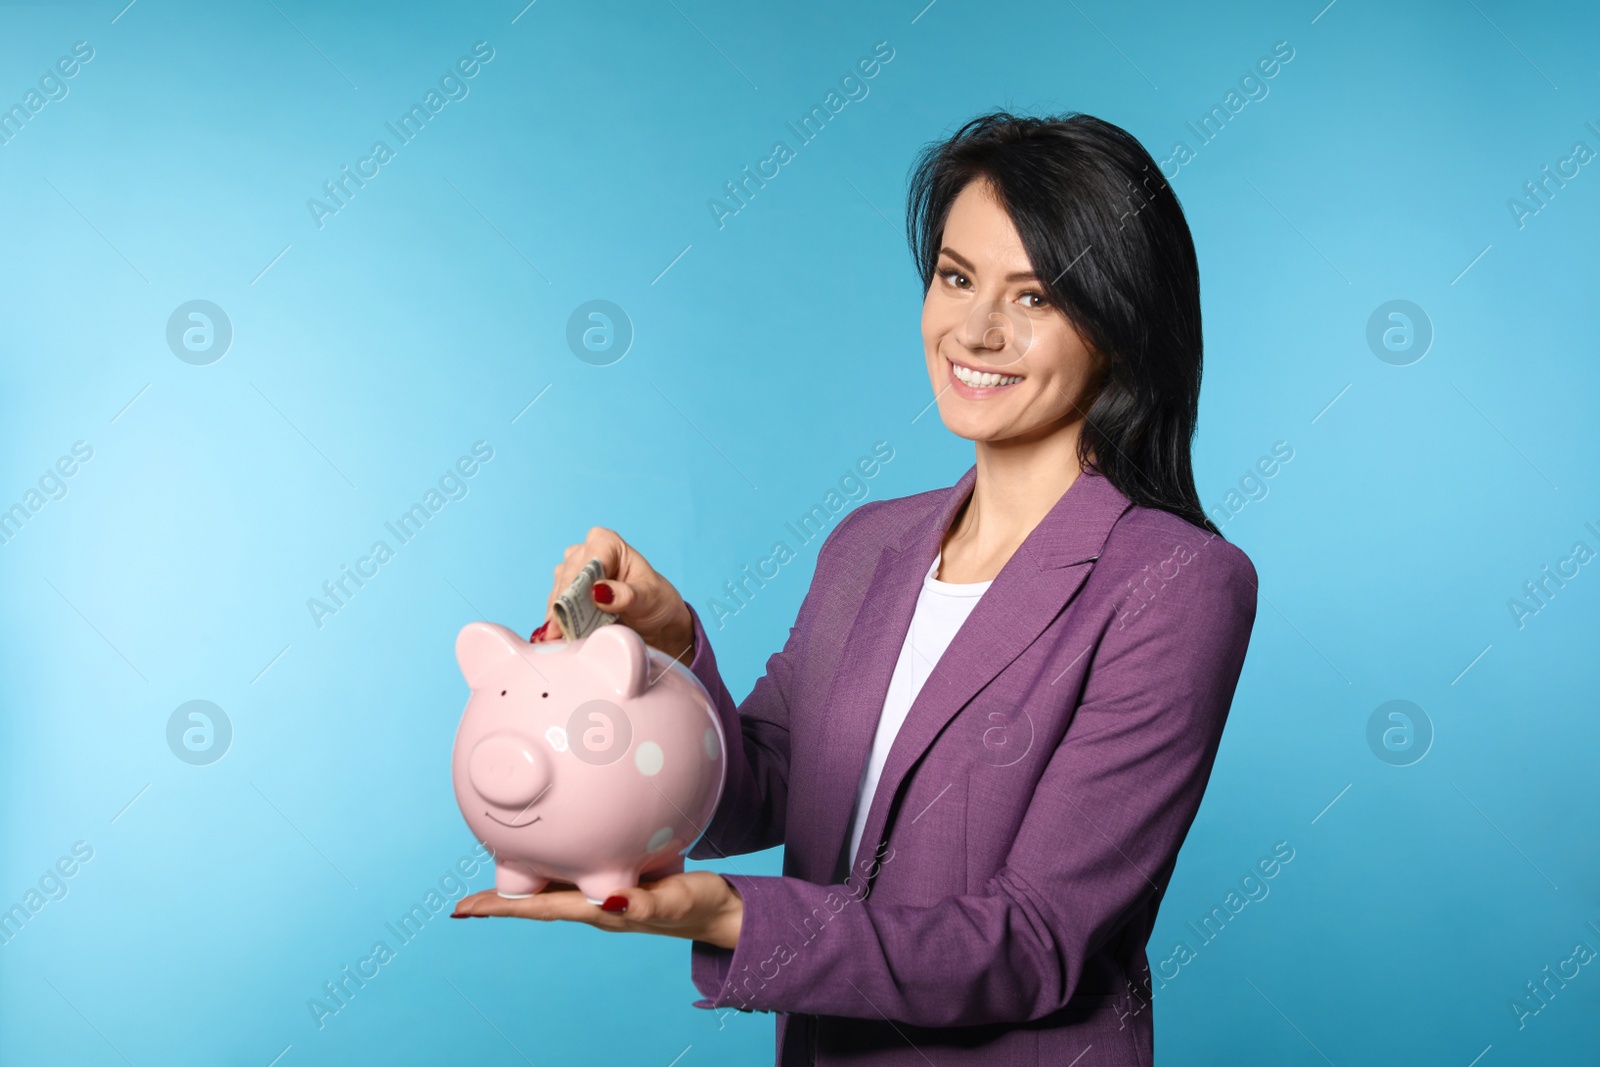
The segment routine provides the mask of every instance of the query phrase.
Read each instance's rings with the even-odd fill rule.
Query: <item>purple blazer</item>
[[[1203,798],[1256,613],[1256,571],[1239,548],[1167,512],[1134,505],[1093,467],[1077,478],[998,574],[924,684],[891,748],[855,857],[843,857],[855,792],[924,576],[977,475],[975,466],[952,488],[862,504],[829,533],[790,637],[741,704],[729,696],[698,613],[692,669],[716,700],[729,742],[727,783],[718,810],[689,857],[707,860],[785,846],[782,877],[724,874],[744,899],[741,937],[733,951],[692,941],[692,976],[702,1007],[777,1012],[777,1064],[1104,1067],[1152,1064],[1153,1036],[1147,942],[1178,853]]]

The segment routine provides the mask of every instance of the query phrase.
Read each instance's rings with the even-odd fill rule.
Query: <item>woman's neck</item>
[[[1023,541],[1054,506],[1082,472],[1077,455],[1078,425],[1041,439],[1025,442],[976,442],[976,479],[970,496],[954,519],[943,541],[939,579],[952,582],[975,582],[993,579]]]

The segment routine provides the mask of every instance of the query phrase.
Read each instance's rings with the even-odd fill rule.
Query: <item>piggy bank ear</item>
[[[476,689],[487,683],[505,664],[517,656],[517,645],[523,643],[520,638],[504,627],[486,622],[473,622],[462,628],[456,640],[456,656],[461,670],[469,686]]]
[[[635,631],[619,623],[602,626],[584,638],[578,655],[600,672],[606,683],[619,697],[629,698],[641,695],[648,686],[649,659],[645,644]]]

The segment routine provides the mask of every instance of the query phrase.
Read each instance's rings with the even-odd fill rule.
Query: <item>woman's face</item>
[[[927,365],[942,421],[954,434],[967,439],[990,442],[1038,440],[1080,422],[1092,399],[1101,362],[1058,308],[1048,303],[1014,225],[984,179],[969,183],[954,201],[946,223],[934,278],[925,298],[921,324]]]

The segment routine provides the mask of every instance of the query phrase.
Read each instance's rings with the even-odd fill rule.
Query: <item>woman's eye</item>
[[[958,289],[970,287],[970,280],[958,270],[951,268],[944,268],[937,271],[937,276],[943,280],[947,286]],[[1037,310],[1046,308],[1050,306],[1049,299],[1039,292],[1030,290],[1022,293],[1019,297],[1030,310]]]

